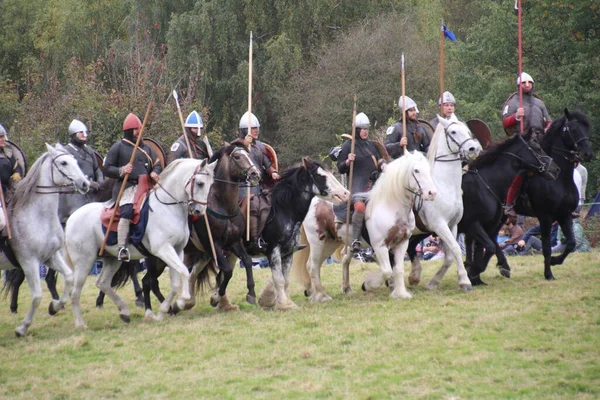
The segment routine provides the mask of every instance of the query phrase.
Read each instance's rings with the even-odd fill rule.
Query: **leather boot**
[[[353,234],[352,238],[354,239],[351,246],[353,251],[351,252],[356,253],[360,252],[361,248],[361,243],[362,229],[364,221],[365,215],[362,213],[355,211],[352,216],[352,234]]]
[[[118,260],[126,262],[130,261],[130,254],[127,247],[128,236],[129,232],[130,224],[131,220],[122,218],[119,221],[117,229],[117,238],[118,236],[117,243],[119,248],[118,251]]]

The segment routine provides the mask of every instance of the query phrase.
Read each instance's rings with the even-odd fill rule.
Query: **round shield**
[[[143,138],[144,144],[145,144],[151,148],[155,155],[159,160],[163,169],[166,167],[166,159],[167,161],[166,155],[162,147],[159,142],[154,139],[150,138]]]
[[[7,146],[12,152],[14,156],[16,161],[19,165],[21,168],[23,172],[23,176],[25,176],[27,172],[27,164],[24,152],[22,150],[17,144],[8,140],[7,142]]]
[[[274,169],[277,171],[279,171],[278,159],[275,151],[272,146],[269,145],[263,142],[263,144],[266,150],[266,155],[270,160]],[[265,176],[264,179],[264,184],[269,188],[273,187],[275,183],[271,177],[272,176]]]
[[[481,145],[484,150],[492,144],[493,142],[491,131],[489,127],[486,123],[481,120],[477,119],[472,119],[466,122],[466,123],[473,135],[477,138]]]
[[[424,129],[430,140],[432,138],[435,131],[435,130],[429,122],[422,119],[420,119],[418,120],[420,124]]]

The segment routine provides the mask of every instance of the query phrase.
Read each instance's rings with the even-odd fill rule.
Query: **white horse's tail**
[[[344,244],[340,244],[340,245],[333,253],[333,257],[339,261],[340,262],[341,262],[345,254],[345,252],[343,252],[346,247]]]
[[[307,247],[301,250],[294,253],[293,258],[292,265],[291,274],[294,280],[301,284],[304,289],[310,288],[311,282],[310,275],[307,268],[307,264],[310,254],[310,245],[307,239],[306,233],[303,224],[301,227],[301,237],[299,243],[306,244]]]

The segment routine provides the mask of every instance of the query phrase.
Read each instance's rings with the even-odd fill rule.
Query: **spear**
[[[522,13],[521,0],[515,0],[515,11],[517,11],[518,17],[518,66],[519,88],[519,108],[523,108],[523,93],[521,84],[522,64]],[[520,121],[520,132],[523,133],[524,127],[524,117],[521,117],[519,123]]]
[[[401,60],[401,80],[402,102],[402,123],[403,133],[402,137],[406,139],[406,111],[405,88],[405,72],[404,53],[402,53]],[[408,153],[407,152],[406,146],[403,146],[404,154]]]
[[[346,218],[346,237],[350,239],[350,232],[349,234],[350,226],[350,213],[352,201],[352,192],[353,176],[353,172],[354,160],[350,160],[349,171],[349,179],[348,188],[350,192],[347,205]],[[356,107],[357,97],[358,96],[354,95],[353,111],[352,120],[352,134],[351,149],[350,154],[355,154],[355,146],[356,118],[357,105]]]
[[[182,113],[178,99],[178,95],[176,91],[177,90],[173,90],[173,96],[175,100],[177,107],[179,117],[184,136],[188,150],[189,157],[193,159],[194,158],[191,147],[186,130],[185,131],[185,126]],[[204,214],[204,219],[211,249],[213,257],[216,265],[217,262],[217,257],[209,222],[207,213]]]
[[[253,40],[252,31],[250,32],[249,51],[249,67],[248,90],[248,127],[247,134],[250,134],[252,129],[251,124],[252,126],[252,69],[253,63],[252,59],[253,55]],[[250,186],[247,186],[247,208],[246,206],[247,215],[246,222],[247,220],[246,231],[246,241],[250,241]]]
[[[439,103],[440,111],[440,115],[444,115],[443,112],[443,98],[444,86],[445,52],[445,44],[444,25],[442,19],[442,23],[440,29],[440,98],[440,105]]]
[[[118,210],[120,201],[126,186],[128,178],[130,174],[128,173],[123,176],[123,181],[115,203],[111,217],[109,221],[102,245],[99,252],[99,256],[102,257],[104,252],[111,228],[115,218],[117,210]],[[143,134],[149,115],[151,109],[154,102],[151,100],[148,105],[144,119],[129,161],[129,164],[133,164],[135,159],[136,154],[140,144]]]

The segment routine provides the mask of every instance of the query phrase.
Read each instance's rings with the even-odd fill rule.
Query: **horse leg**
[[[407,250],[411,263],[411,272],[408,279],[409,285],[414,286],[418,285],[421,281],[422,267],[420,260],[417,256],[416,245],[422,240],[420,235],[415,236],[411,236]]]
[[[22,269],[13,269],[6,272],[6,281],[10,282],[11,292],[11,298],[10,309],[11,313],[16,314],[18,307],[18,299],[20,286],[21,286],[25,279],[25,275]]]
[[[246,296],[246,301],[251,304],[256,305],[255,281],[253,277],[252,258],[248,255],[241,239],[240,239],[230,248],[237,258],[243,261],[245,268],[248,292]],[[227,260],[226,262],[228,263],[231,261]]]
[[[105,297],[105,296],[104,292],[101,291],[100,290],[96,299],[96,307],[98,308],[102,308],[104,303]]]
[[[288,310],[294,308],[298,308],[298,306],[289,299],[286,292],[286,286],[287,282],[286,275],[289,274],[289,270],[291,265],[291,256],[286,256],[285,259],[281,256],[281,249],[278,244],[270,253],[268,256],[272,273],[272,277],[271,286],[268,285],[263,291],[259,300],[259,305],[266,307],[273,306],[279,310]],[[272,291],[274,292],[274,297],[269,293]],[[283,264],[285,261],[286,265]]]
[[[161,304],[165,299],[160,290],[158,278],[164,270],[165,264],[156,257],[153,256],[146,259],[146,273],[142,280],[142,285],[145,308],[145,318],[149,319],[150,318],[154,319],[156,318],[152,310],[150,293],[153,292]]]
[[[112,280],[119,268],[121,262],[111,256],[104,259],[103,267],[96,283],[97,288],[110,298],[114,302],[118,309],[120,318],[126,323],[130,323],[130,311],[127,305],[112,287]],[[87,271],[88,275],[89,271]]]
[[[406,288],[404,280],[404,255],[406,252],[409,243],[408,239],[403,241],[393,249],[393,253],[396,261],[395,265],[393,267],[393,273],[392,277],[393,285],[393,289],[390,295],[391,297],[399,299],[400,298],[412,298],[412,295]]]
[[[76,328],[85,328],[87,327],[82,316],[80,301],[81,293],[85,282],[91,270],[93,261],[95,260],[95,254],[91,257],[83,258],[80,263],[77,258],[82,256],[78,253],[76,257],[69,254],[73,263],[74,271],[74,278],[73,289],[71,295],[71,301]],[[102,274],[105,268],[103,268],[100,274]],[[91,264],[89,261],[91,258]]]
[[[469,233],[473,240],[477,243],[474,252],[473,264],[469,272],[469,278],[473,286],[480,285],[487,285],[481,279],[480,275],[484,272],[491,256],[496,252],[496,247],[495,239],[491,240],[489,235],[479,223],[475,223],[470,228]],[[483,251],[483,250],[485,250],[485,255]]]
[[[169,244],[165,244],[158,249],[154,254],[164,261],[169,267],[169,274],[177,275],[181,282],[177,282],[171,277],[171,292],[168,297],[174,297],[179,289],[181,287],[181,294],[177,300],[179,309],[185,309],[187,303],[191,301],[190,288],[189,290],[190,274],[188,268],[182,261],[183,257],[183,251],[177,252],[174,247]],[[159,311],[164,313],[168,311],[168,306],[164,301]],[[173,287],[174,284],[177,287]]]
[[[552,221],[547,217],[539,217],[541,235],[542,247],[542,253],[544,257],[544,276],[546,280],[555,280],[551,268],[552,263],[551,262],[553,257],[551,255],[551,245],[550,241],[551,229]],[[562,225],[559,221],[559,223],[562,229]],[[571,229],[571,236],[572,234],[572,227]]]
[[[51,295],[54,300],[59,300],[60,297],[57,291],[57,272],[52,269],[48,269],[47,273],[45,278],[46,284]]]
[[[28,260],[25,262],[20,262],[26,279],[32,294],[32,298],[31,307],[21,325],[16,328],[15,333],[17,337],[21,337],[25,336],[32,322],[34,314],[40,303],[42,294],[41,287],[41,281],[39,275],[39,263],[35,260]]]
[[[226,294],[226,291],[228,284],[232,277],[233,271],[233,266],[229,263],[221,251],[217,255],[219,269],[219,273],[217,277],[217,290],[212,295],[210,301],[212,306],[217,308],[218,310],[231,311],[239,310],[239,306],[231,304]]]
[[[511,277],[511,270],[508,261],[504,252],[497,245],[496,251],[497,263],[499,270],[500,274],[504,277],[509,278]]]
[[[321,268],[324,261],[331,253],[328,249],[332,246],[327,243],[326,239],[317,243],[311,244],[309,257],[307,263],[311,284],[309,301],[314,302],[323,302],[333,300],[326,292],[321,280]],[[349,281],[349,267],[347,270],[343,263],[343,278],[342,291],[347,294],[351,292]]]
[[[198,253],[192,254],[188,253],[184,253],[184,264],[191,270],[190,275],[190,293],[191,297],[190,301],[186,305],[186,310],[193,308],[196,304],[196,299],[195,294],[196,290],[196,286],[199,275],[204,269],[208,263],[212,262],[212,257],[206,258],[198,257]],[[179,308],[177,302],[171,306],[171,314],[174,315],[178,314],[181,310]]]
[[[49,261],[48,266],[64,276],[65,281],[63,293],[59,300],[52,300],[49,306],[49,314],[54,315],[61,309],[63,309],[65,305],[69,300],[72,291],[74,279],[73,272],[69,266],[66,263],[61,252],[57,250]]]
[[[426,288],[429,289],[436,289],[452,263],[453,259],[456,262],[459,287],[464,290],[468,291],[472,291],[472,286],[462,260],[462,253],[459,245],[456,239],[457,228],[454,225],[451,229],[444,223],[434,227],[435,231],[443,242],[444,248],[444,261],[441,268],[434,276]]]
[[[136,297],[135,304],[136,306],[141,308],[145,306],[144,305],[143,292],[139,282],[137,274],[136,265],[134,264],[130,271],[130,277],[132,281],[134,289],[134,293]]]
[[[362,291],[371,291],[381,287],[384,281],[390,278],[393,272],[388,248],[382,244],[376,243],[372,239],[372,244],[374,252],[377,258],[380,269],[377,271],[373,271],[368,273],[362,285]],[[404,259],[402,253],[400,260]]]
[[[557,265],[561,265],[569,254],[575,250],[576,246],[576,241],[574,236],[572,216],[568,215],[558,221],[561,229],[566,239],[565,248],[561,254],[557,256],[550,256],[550,266]],[[549,274],[552,278],[550,280],[554,279],[551,270],[549,266]],[[546,276],[546,269],[545,274]]]

